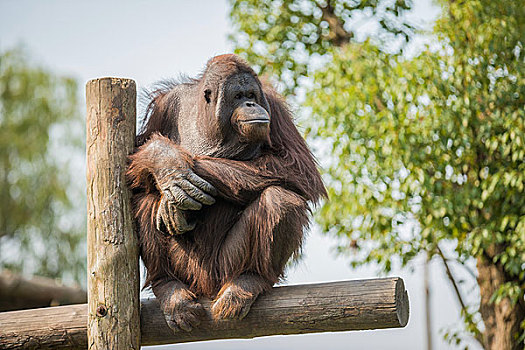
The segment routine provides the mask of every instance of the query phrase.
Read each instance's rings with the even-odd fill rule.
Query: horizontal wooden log
[[[141,323],[142,345],[152,345],[220,339],[251,338],[262,336],[390,328],[403,327],[407,324],[409,315],[409,303],[402,278],[383,278],[377,279],[346,281],[329,283],[276,287],[270,292],[259,297],[246,317],[241,321],[229,320],[213,321],[210,316],[210,300],[201,300],[208,314],[199,327],[188,333],[184,332],[174,333],[169,329],[155,299],[141,300]],[[0,349],[15,349],[87,347],[86,325],[87,321],[87,305],[76,305],[0,313]]]
[[[66,286],[53,279],[38,276],[34,276],[28,279],[18,274],[5,270],[0,275],[0,311],[6,311],[44,307],[75,304],[87,302],[87,293],[79,287]]]

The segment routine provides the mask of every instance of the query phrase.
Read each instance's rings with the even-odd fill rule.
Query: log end
[[[396,312],[400,327],[404,327],[407,325],[409,318],[409,303],[408,294],[405,288],[404,283],[402,278],[398,278],[396,282],[395,290],[395,294]]]
[[[98,78],[89,80],[86,84],[86,90],[88,90],[90,85],[94,85],[98,84],[102,82],[106,82],[112,85],[119,85],[123,89],[132,88],[135,92],[136,88],[136,84],[134,80],[132,79],[127,78],[107,77],[101,77],[103,78]]]

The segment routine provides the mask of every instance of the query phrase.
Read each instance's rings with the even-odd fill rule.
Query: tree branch
[[[322,11],[322,19],[324,20],[329,24],[330,32],[327,39],[333,43],[333,45],[340,47],[349,42],[352,38],[354,36],[352,32],[349,32],[344,29],[344,23],[340,19],[335,13],[334,9],[329,0],[328,0],[326,6],[320,8]]]
[[[469,315],[466,305],[462,297],[457,283],[452,273],[448,264],[448,260],[444,255],[438,244],[436,244],[436,248],[439,255],[445,267],[447,276],[450,281],[452,285],[463,312],[465,316]],[[482,345],[484,344],[482,336],[480,332],[474,332],[473,335],[474,339],[478,341]]]
[[[462,267],[472,278],[476,279],[477,277],[474,271],[467,266],[463,263],[455,259],[451,259],[445,258],[445,259],[447,263],[450,262],[455,263]]]
[[[448,264],[447,259],[444,255],[438,244],[436,244],[436,248],[441,259],[445,267],[447,276],[451,282],[453,286],[455,292],[462,309],[466,312],[467,311],[466,306],[460,293],[459,288],[453,276]]]

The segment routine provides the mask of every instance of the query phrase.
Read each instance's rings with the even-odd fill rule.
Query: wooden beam
[[[87,301],[87,292],[80,287],[66,286],[54,279],[37,276],[26,278],[18,274],[5,270],[0,273],[0,311],[8,311],[34,308],[83,303]]]
[[[280,335],[403,327],[408,323],[409,313],[408,297],[402,278],[383,278],[379,279],[345,281],[317,284],[275,287],[272,291],[258,298],[245,318],[240,321],[213,321],[210,316],[210,300],[201,300],[207,312],[207,316],[200,326],[188,333],[184,332],[173,333],[167,325],[155,299],[142,300],[141,311],[141,321],[142,345],[154,345],[219,339],[250,338],[272,335]],[[86,329],[87,309],[86,304],[0,313],[0,349],[23,349],[81,347],[86,349],[87,343]]]
[[[74,305],[43,308],[36,309],[5,312],[0,313],[0,349],[87,349],[87,304]]]
[[[137,238],[134,233],[129,191],[126,185],[127,158],[134,148],[136,116],[136,88],[134,80],[118,78],[102,78],[89,81],[86,86],[87,121],[87,204],[88,215],[87,235],[88,257],[88,337],[89,349],[140,349],[139,254]]]

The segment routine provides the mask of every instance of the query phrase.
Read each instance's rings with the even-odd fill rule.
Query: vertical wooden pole
[[[134,80],[117,78],[102,78],[89,81],[86,86],[87,120],[87,187],[88,219],[87,237],[88,251],[88,349],[140,349],[139,283],[138,242],[133,230],[130,202],[130,194],[126,186],[125,174],[127,166],[127,157],[132,151],[134,146],[136,115],[136,88]]]
[[[431,304],[430,279],[430,259],[429,261],[430,255],[429,257],[428,253],[424,263],[424,272],[423,270],[424,278],[424,282],[425,304],[425,321],[427,346],[426,350],[433,350],[432,331],[432,327]]]

